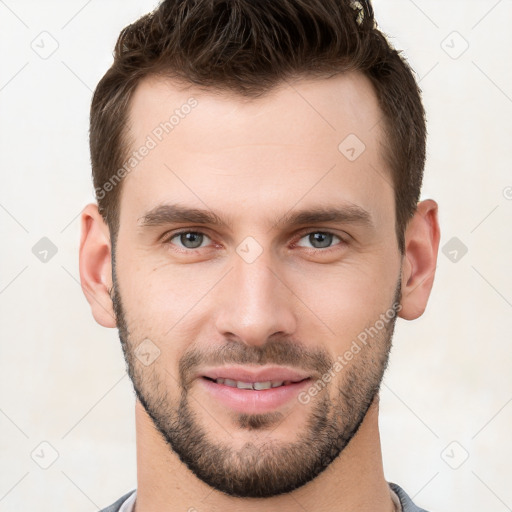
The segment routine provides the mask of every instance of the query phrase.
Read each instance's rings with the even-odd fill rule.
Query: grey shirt
[[[412,502],[411,498],[407,495],[403,489],[396,484],[389,482],[389,486],[396,494],[399,497],[402,508],[402,512],[428,512],[423,509],[418,507]],[[136,488],[123,496],[118,500],[114,503],[100,512],[118,512],[123,504],[136,490]]]

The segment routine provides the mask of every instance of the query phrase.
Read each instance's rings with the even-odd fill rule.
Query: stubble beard
[[[263,414],[233,414],[232,418],[237,428],[255,435],[239,449],[214,440],[197,413],[208,414],[199,405],[195,411],[191,404],[197,404],[190,396],[191,382],[188,377],[193,366],[190,361],[201,362],[201,356],[199,352],[186,353],[180,361],[180,374],[177,386],[180,391],[179,399],[174,399],[164,384],[168,380],[165,375],[156,374],[156,364],[146,368],[134,356],[137,341],[130,339],[127,321],[113,267],[113,287],[111,291],[120,339],[128,372],[138,399],[166,443],[195,476],[211,487],[230,496],[246,498],[267,498],[289,492],[306,484],[323,472],[343,451],[357,432],[378,393],[388,362],[396,316],[341,370],[342,374],[337,387],[331,382],[311,400],[309,413],[303,431],[294,442],[281,442],[272,438],[272,432],[286,419],[280,411]],[[301,355],[292,342],[272,339],[262,347],[251,347],[238,342],[234,346],[230,340],[229,362],[242,364],[253,363],[293,364]],[[307,354],[317,363],[316,370],[322,374],[335,363],[324,350]],[[392,308],[400,303],[401,293],[398,281]],[[298,402],[295,407],[306,407]]]

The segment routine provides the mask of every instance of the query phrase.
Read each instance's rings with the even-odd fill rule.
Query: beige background
[[[107,506],[136,485],[133,390],[126,374],[117,332],[96,325],[78,282],[79,213],[84,205],[93,200],[87,138],[89,105],[93,88],[111,63],[113,47],[120,29],[154,7],[153,0],[90,0],[54,1],[0,0],[0,147],[1,163],[0,218],[2,249],[0,276],[0,512],[73,510],[87,512]],[[418,504],[432,511],[512,511],[511,462],[512,391],[511,350],[512,315],[511,228],[512,215],[511,128],[512,120],[512,0],[374,0],[378,24],[405,53],[417,73],[428,114],[429,144],[423,198],[435,198],[439,203],[442,234],[440,256],[434,288],[426,314],[415,322],[397,322],[394,351],[382,392],[381,425],[386,477],[402,486]],[[31,250],[45,236],[57,247],[57,253],[43,264]],[[453,263],[453,243],[464,244],[469,252]]]

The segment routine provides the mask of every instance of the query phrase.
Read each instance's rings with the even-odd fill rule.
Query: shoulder
[[[414,504],[412,500],[407,494],[401,487],[394,483],[388,482],[393,491],[396,493],[400,500],[402,507],[403,512],[428,512],[423,509],[418,507]]]
[[[122,505],[135,491],[135,489],[133,489],[133,490],[127,493],[120,498],[114,503],[106,508],[101,510],[100,512],[118,512]]]

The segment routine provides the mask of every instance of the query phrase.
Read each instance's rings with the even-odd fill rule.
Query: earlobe
[[[400,317],[409,320],[415,319],[422,315],[426,307],[433,284],[437,262],[437,258],[440,236],[440,230],[438,220],[438,206],[436,202],[430,199],[419,202],[415,214],[408,224],[405,235],[405,252],[402,273],[402,295]]]
[[[91,307],[92,313],[96,321],[104,327],[117,327],[110,292],[112,285],[111,244],[109,230],[100,213],[96,204],[90,203],[84,208],[81,214],[81,236],[79,254],[79,266],[81,285],[85,296]]]

